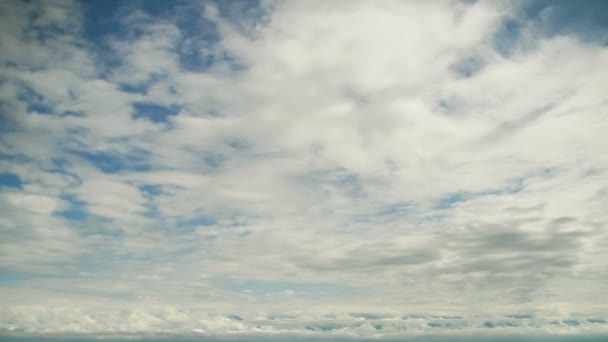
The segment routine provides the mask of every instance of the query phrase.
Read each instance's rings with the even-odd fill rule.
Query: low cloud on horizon
[[[0,308],[0,334],[193,335],[199,336],[272,335],[392,337],[432,334],[608,334],[608,96],[608,3],[601,1],[109,1],[4,1],[0,2]]]

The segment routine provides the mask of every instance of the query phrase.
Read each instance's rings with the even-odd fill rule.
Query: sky
[[[283,336],[386,338],[416,336],[608,334],[608,65],[608,1],[594,1],[298,1],[28,1],[0,0],[0,308],[0,335],[75,336]]]

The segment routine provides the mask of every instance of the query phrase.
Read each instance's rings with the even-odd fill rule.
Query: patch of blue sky
[[[146,195],[151,197],[160,195],[162,193],[162,189],[161,185],[155,184],[144,184],[139,186],[140,191]]]
[[[180,66],[186,70],[196,72],[203,72],[207,70],[219,61],[227,57],[219,54],[216,48],[220,38],[215,24],[200,15],[201,11],[183,11],[177,17],[176,24],[184,37],[177,43],[177,50]]]
[[[177,225],[181,228],[194,228],[198,226],[209,226],[214,225],[217,223],[216,219],[210,216],[204,215],[200,215],[194,218],[178,220]]]
[[[44,169],[46,170],[44,171],[54,172],[52,171],[59,172],[65,172],[67,167],[69,167],[70,164],[68,160],[63,158],[51,158],[50,162],[51,160],[52,167]]]
[[[248,279],[250,280],[232,280],[226,279],[219,282],[222,287],[233,291],[244,292],[249,292],[261,294],[271,293],[275,294],[279,294],[286,291],[294,291],[295,293],[309,295],[349,295],[354,293],[353,289],[349,287],[341,285],[322,283],[292,282],[294,281],[265,281]]]
[[[143,95],[147,94],[151,86],[152,86],[156,83],[167,79],[167,75],[164,75],[156,73],[151,73],[153,74],[149,74],[147,79],[143,81],[139,80],[135,81],[131,83],[127,82],[121,83],[118,84],[118,89],[124,92]],[[172,86],[170,86],[170,89],[173,94],[176,94]]]
[[[475,192],[456,192],[448,194],[437,201],[434,206],[434,209],[439,210],[447,209],[452,207],[459,202],[464,202],[479,197],[491,195],[504,195],[516,193],[523,189],[523,178],[516,178],[508,182],[507,185],[501,188],[491,189]]]
[[[135,151],[132,153],[125,155],[115,153],[103,152],[73,151],[72,153],[87,161],[104,173],[115,173],[128,170],[137,171],[147,171],[151,169],[151,166],[146,162],[147,152],[143,151]]]
[[[147,82],[129,83],[123,83],[119,84],[118,89],[124,92],[145,95],[148,91],[150,87],[153,83],[152,81],[145,81]]]
[[[181,35],[180,39],[175,42],[175,51],[178,55],[180,66],[188,71],[204,71],[210,68],[217,61],[223,59],[229,60],[228,56],[218,55],[213,48],[220,40],[215,24],[201,15],[203,11],[202,3],[189,1],[175,1],[149,0],[141,2],[109,1],[83,1],[86,15],[84,35],[107,72],[121,63],[110,42],[114,40],[122,40],[127,41],[135,39],[145,33],[135,25],[129,25],[124,19],[127,15],[140,11],[151,20],[169,22],[175,24],[180,31]],[[139,93],[146,93],[149,85],[140,83],[120,86],[125,91]],[[216,2],[220,9],[227,6],[222,2]]]
[[[210,227],[217,224],[216,218],[210,215],[201,214],[188,218],[168,218],[163,216],[158,210],[154,203],[149,203],[148,208],[149,209],[145,216],[156,218],[158,222],[169,222],[169,224],[165,224],[166,228],[163,230],[170,235],[177,235],[190,234],[204,227]],[[214,235],[207,235],[203,238],[207,238]]]
[[[87,134],[90,132],[90,129],[83,127],[70,127],[66,129],[66,136],[67,134],[66,140],[78,145],[86,145]]]
[[[245,69],[244,65],[231,55],[224,51],[217,51],[209,50],[205,53],[201,53],[200,50],[193,50],[189,47],[180,49],[179,54],[180,66],[185,69],[194,72],[199,71],[199,72],[207,70],[213,66],[220,64],[228,68],[232,71],[240,71]]]
[[[427,323],[427,326],[432,328],[451,329],[456,329],[467,325],[469,323],[465,321],[458,322],[454,321],[432,321]]]
[[[21,154],[17,154],[3,153],[0,152],[0,160],[3,160],[9,162],[13,164],[24,164],[32,161],[32,158],[29,157]],[[0,122],[2,121],[1,119]],[[1,140],[1,135],[0,138]]]
[[[597,319],[587,319],[587,322],[594,324],[607,324],[608,322],[608,321],[604,319],[599,319],[599,318]]]
[[[103,78],[112,68],[120,65],[120,58],[116,55],[110,38],[125,37],[128,35],[128,29],[123,20],[126,13],[124,9],[127,3],[121,0],[106,0],[102,1],[80,1],[84,11],[84,22],[82,34],[84,39],[88,44],[89,51],[97,57],[98,67],[100,72],[99,76]]]
[[[415,204],[407,202],[397,202],[384,205],[377,210],[371,213],[367,214],[361,214],[353,216],[353,220],[360,222],[370,222],[378,220],[384,220],[394,218],[400,218],[408,215],[415,206]]]
[[[41,167],[45,172],[52,173],[56,173],[68,176],[72,178],[76,182],[81,182],[81,178],[75,173],[70,170],[71,163],[67,159],[61,158],[51,158],[48,163],[44,163]]]
[[[213,2],[217,7],[220,15],[224,18],[232,22],[235,26],[239,26],[241,27],[247,24],[251,26],[262,22],[268,18],[266,11],[267,7],[262,6],[263,0],[228,1],[215,0]]]
[[[53,107],[49,103],[45,101],[44,97],[32,89],[28,87],[21,87],[17,96],[17,100],[22,102],[26,104],[26,110],[29,112],[34,112],[42,114],[53,114]]]
[[[81,112],[77,111],[75,111],[68,110],[61,113],[60,116],[69,116],[82,117],[86,116]]]
[[[87,218],[88,214],[86,210],[86,204],[84,201],[80,200],[75,196],[71,194],[64,194],[59,197],[62,199],[69,202],[70,204],[68,208],[60,211],[55,212],[54,215],[58,216],[63,217],[70,220],[83,220]]]
[[[472,196],[465,193],[452,193],[442,198],[435,204],[434,209],[438,209],[439,210],[443,209],[447,209],[451,207],[455,204],[459,202],[465,201]]]
[[[582,2],[563,0],[538,0],[534,1],[529,1],[524,3],[524,9],[525,19],[533,21],[536,25],[535,26],[540,32],[548,36],[559,35],[575,35],[584,40],[589,41],[596,41],[604,44],[608,43],[608,2],[601,0],[587,0]]]
[[[43,23],[35,22],[37,24],[29,25],[27,29],[29,36],[37,40],[40,44],[44,45],[50,39],[67,34],[75,27],[68,22],[64,22],[60,23],[58,22],[48,21]],[[33,10],[27,18],[32,21],[36,21],[42,13]]]
[[[60,116],[70,116],[83,117],[84,115],[83,113],[69,110],[61,112],[55,112],[54,108],[49,104],[42,101],[34,101],[30,102],[27,102],[26,110],[29,112],[33,112],[39,114],[51,115]]]
[[[31,280],[31,276],[25,273],[12,270],[8,268],[0,268],[0,287],[6,287],[13,286],[17,285],[22,286],[27,282]]]
[[[357,175],[348,173],[335,178],[333,182],[338,188],[346,189],[350,192],[358,193],[362,191],[362,186]]]
[[[161,212],[158,208],[155,198],[163,194],[163,186],[156,184],[139,184],[138,187],[140,191],[147,199],[147,202],[143,205],[146,207],[146,211],[142,214],[146,217],[155,219],[161,223],[165,223],[164,218]]]
[[[2,137],[3,133],[8,133],[16,131],[18,125],[15,121],[8,118],[0,120],[0,143],[4,143]],[[0,160],[5,159],[9,156],[9,154],[0,152]],[[0,116],[3,116],[3,113],[0,109]],[[0,106],[1,108],[1,103]]]
[[[152,218],[157,220],[157,222],[164,222],[163,217],[157,206],[153,201],[150,201],[143,205],[145,206],[146,210],[142,215],[148,218]]]
[[[468,78],[472,77],[482,70],[485,64],[482,58],[478,56],[470,56],[459,60],[449,66],[449,70],[460,77],[464,78]]]
[[[6,187],[11,188],[22,189],[22,181],[21,179],[17,174],[9,172],[5,172],[0,174],[0,189]]]
[[[42,102],[31,102],[27,104],[27,111],[30,112],[35,112],[41,114],[49,114],[53,113],[53,108],[49,105]]]
[[[193,11],[181,11],[176,23],[184,37],[178,44],[179,61],[182,68],[191,71],[205,71],[217,64],[221,64],[233,71],[245,70],[245,66],[228,52],[217,48],[220,40],[216,24]],[[263,20],[264,12],[260,1],[256,0],[246,1],[211,1],[216,7],[220,16],[237,27],[247,30],[244,26]]]
[[[493,43],[495,50],[506,56],[511,55],[520,41],[524,28],[532,28],[536,34],[546,37],[551,37],[559,35],[571,35],[588,42],[593,42],[606,46],[608,42],[608,2],[603,0],[590,0],[582,2],[563,0],[536,0],[532,1],[519,2],[521,7],[518,18],[506,17],[493,37]]]
[[[511,56],[519,41],[521,33],[523,29],[523,23],[513,18],[504,19],[499,28],[494,35],[493,40],[493,46],[496,51],[501,54],[505,56]]]
[[[496,328],[513,327],[517,327],[518,325],[513,322],[505,321],[485,321],[482,325],[486,328],[492,329]]]
[[[211,168],[215,169],[218,168],[225,162],[226,158],[223,154],[216,153],[210,152],[207,152],[203,153],[203,159],[207,165]]]
[[[578,326],[582,324],[577,320],[562,320],[561,323],[565,325],[572,326]]]
[[[414,204],[407,202],[396,202],[398,203],[389,204],[382,207],[375,215],[378,216],[403,216],[407,214],[414,206]]]
[[[0,101],[0,133],[11,132],[16,131],[19,127],[19,123],[13,118],[5,114],[7,113],[4,109],[5,105]],[[0,152],[0,159],[5,159],[6,154]],[[0,135],[0,144],[4,140],[1,133]],[[9,108],[8,104],[6,107]]]
[[[133,105],[134,110],[133,115],[134,118],[144,118],[149,120],[155,123],[168,123],[169,117],[176,115],[180,111],[181,107],[176,105],[166,106],[154,103],[148,102],[134,102]]]

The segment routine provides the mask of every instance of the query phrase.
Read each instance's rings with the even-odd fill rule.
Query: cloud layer
[[[3,333],[61,333],[280,334],[394,336],[434,333],[607,333],[608,251],[608,104],[604,89],[608,82],[605,22],[590,15],[601,12],[602,2],[570,5],[539,2],[397,1],[136,3],[4,1],[0,5],[0,277]]]

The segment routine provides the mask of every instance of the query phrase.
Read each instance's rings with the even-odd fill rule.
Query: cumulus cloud
[[[290,334],[375,337],[446,333],[605,333],[608,260],[608,178],[607,103],[603,89],[608,80],[608,53],[597,23],[582,9],[569,21],[560,17],[569,5],[534,2],[402,1],[266,2],[146,4],[100,7],[95,3],[6,1],[0,4],[0,131],[0,274],[3,332],[33,334]]]

